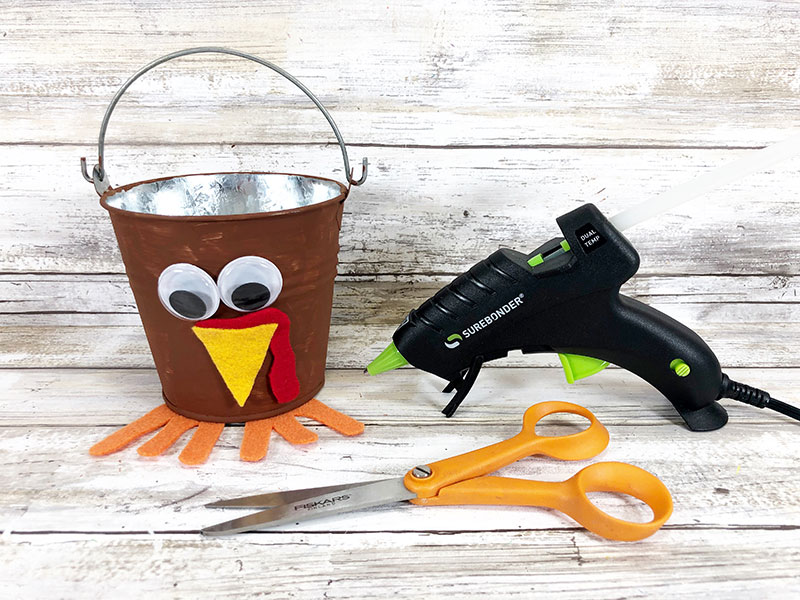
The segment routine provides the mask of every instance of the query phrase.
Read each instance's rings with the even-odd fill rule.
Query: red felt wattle
[[[269,373],[270,386],[278,403],[286,403],[296,398],[299,392],[300,386],[296,373],[295,355],[291,346],[289,336],[290,322],[288,316],[284,313],[278,311],[282,317],[280,321],[271,321],[277,322],[278,326],[273,336],[270,347],[273,356],[273,360]]]

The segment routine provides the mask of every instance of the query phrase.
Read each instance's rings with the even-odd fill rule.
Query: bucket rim
[[[339,181],[330,178],[296,173],[280,172],[245,171],[224,171],[218,172],[191,173],[159,177],[127,184],[114,188],[108,188],[100,197],[99,201],[101,206],[111,214],[119,214],[136,218],[173,221],[214,222],[233,221],[260,218],[270,218],[284,216],[290,216],[303,212],[319,209],[333,203],[342,203],[347,199],[350,189]],[[281,175],[308,178],[333,183],[339,186],[340,192],[337,196],[321,202],[293,208],[272,211],[221,215],[166,215],[126,210],[109,204],[107,200],[111,197],[121,192],[126,192],[138,186],[173,179],[197,176],[213,176],[215,175]]]

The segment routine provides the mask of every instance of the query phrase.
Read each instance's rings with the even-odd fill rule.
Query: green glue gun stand
[[[366,369],[373,375],[409,364],[449,381],[443,392],[456,392],[443,412],[451,417],[473,386],[483,363],[505,357],[512,349],[528,353],[558,353],[569,383],[599,372],[611,363],[631,371],[652,385],[670,401],[692,431],[712,431],[725,425],[729,416],[717,400],[730,398],[762,408],[770,408],[800,421],[800,409],[770,397],[767,392],[733,381],[722,372],[718,359],[706,343],[691,329],[645,304],[620,294],[620,287],[637,272],[640,255],[620,231],[716,187],[762,169],[800,152],[800,135],[705,174],[658,197],[607,219],[593,204],[586,204],[556,219],[564,238],[554,238],[528,254],[501,248],[460,275],[410,313],[394,333],[392,342]]]

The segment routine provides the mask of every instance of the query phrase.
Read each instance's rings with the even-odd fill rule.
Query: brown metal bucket
[[[215,52],[247,58],[278,72],[300,88],[323,113],[333,129],[342,151],[348,184],[359,185],[366,179],[366,158],[360,180],[353,180],[344,142],[330,115],[308,89],[285,71],[257,57],[224,48],[196,48],[167,55],[142,68],[122,86],[110,104],[101,127],[98,162],[90,177],[82,158],[82,171],[101,196],[100,203],[109,213],[168,406],[179,414],[206,421],[239,422],[265,418],[286,412],[312,399],[323,386],[342,211],[350,187],[328,178],[281,173],[223,173],[183,175],[111,187],[103,163],[104,138],[110,115],[125,90],[144,73],[167,60],[190,54]]]

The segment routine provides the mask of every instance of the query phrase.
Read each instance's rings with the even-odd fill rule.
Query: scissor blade
[[[402,477],[394,479],[378,481],[351,489],[335,491],[262,511],[243,517],[211,526],[201,530],[204,535],[218,536],[271,527],[288,523],[293,523],[394,502],[408,500],[418,496],[404,486]]]
[[[206,508],[267,508],[292,503],[337,491],[349,489],[387,480],[370,481],[301,489],[262,494],[217,501],[205,505]]]

